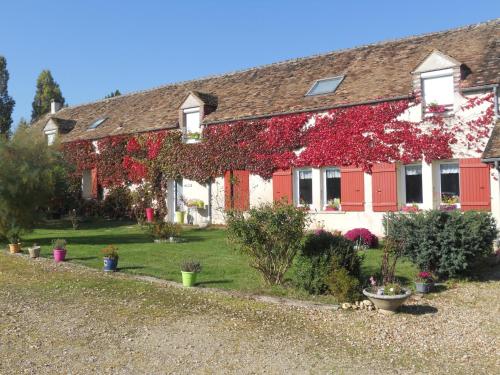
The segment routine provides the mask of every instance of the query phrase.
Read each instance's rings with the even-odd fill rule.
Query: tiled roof
[[[482,158],[484,160],[500,158],[500,121],[498,119],[492,132],[491,136],[487,144],[483,153]]]
[[[63,141],[97,138],[109,135],[132,133],[178,126],[178,108],[189,92],[196,92],[202,100],[217,105],[217,109],[209,113],[204,119],[204,123],[210,123],[299,111],[315,110],[346,104],[354,104],[381,98],[386,99],[410,95],[412,88],[411,72],[434,50],[438,50],[466,65],[471,72],[461,83],[463,88],[500,82],[500,19],[451,30],[358,47],[305,58],[297,59],[222,75],[166,85],[161,87],[61,109],[56,116],[61,119],[70,119],[76,121],[74,129],[62,136]],[[345,74],[345,79],[334,93],[315,96],[304,96],[315,80]],[[109,118],[95,130],[86,130],[90,124],[102,117]],[[39,126],[45,126],[49,114],[38,121]]]

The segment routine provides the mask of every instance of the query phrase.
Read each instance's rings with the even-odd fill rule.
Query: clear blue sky
[[[0,54],[7,58],[10,77],[9,91],[16,101],[14,120],[16,124],[21,116],[30,118],[36,78],[42,69],[50,69],[70,105],[96,100],[117,89],[124,93],[153,87],[167,83],[195,78],[368,43],[461,26],[500,17],[500,1],[423,0],[419,1],[375,1],[371,0],[317,1],[312,0],[294,1],[213,1],[87,0],[83,1],[53,0],[2,0],[0,7]]]

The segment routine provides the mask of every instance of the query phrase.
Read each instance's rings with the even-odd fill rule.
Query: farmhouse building
[[[340,165],[302,166],[275,170],[270,180],[244,170],[229,171],[205,185],[183,178],[169,180],[167,190],[168,220],[175,220],[175,211],[189,210],[187,220],[197,223],[206,222],[223,223],[225,210],[232,208],[244,210],[262,203],[284,198],[309,210],[313,225],[344,231],[357,227],[366,227],[378,234],[383,233],[382,216],[389,211],[450,207],[462,210],[489,210],[500,223],[500,125],[498,121],[498,86],[500,82],[500,19],[451,30],[384,42],[287,61],[216,76],[181,82],[85,104],[58,109],[55,102],[50,113],[38,120],[35,126],[46,135],[49,144],[57,140],[63,143],[85,140],[98,141],[106,137],[161,131],[182,131],[186,143],[199,143],[204,128],[240,121],[249,121],[305,112],[310,115],[307,126],[314,127],[316,119],[338,109],[408,100],[412,104],[400,117],[405,121],[424,123],[428,116],[438,115],[450,126],[466,126],[478,118],[487,119],[486,130],[475,136],[478,147],[466,147],[469,129],[456,137],[461,141],[450,145],[452,153],[449,158],[436,160],[417,160],[405,163],[398,161],[376,164],[368,171],[356,165]],[[83,197],[96,198],[99,171],[90,169],[82,172]],[[201,200],[204,205],[188,210],[184,205],[189,199]]]

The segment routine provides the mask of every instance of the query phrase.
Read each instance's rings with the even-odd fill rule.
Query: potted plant
[[[440,209],[442,211],[453,211],[457,209],[458,208],[457,204],[459,203],[459,197],[455,195],[449,195],[443,194],[441,198],[441,202]]]
[[[102,253],[104,257],[103,256],[104,266],[104,271],[107,272],[114,272],[117,270],[117,266],[119,257],[118,252],[118,248],[114,245],[109,245],[101,250]]]
[[[184,261],[181,265],[181,269],[183,286],[188,287],[192,287],[195,285],[197,276],[198,273],[201,272],[201,264],[197,261],[189,260],[191,261]]]
[[[380,313],[387,314],[394,314],[399,308],[411,295],[411,291],[403,288],[397,283],[389,283],[383,286],[377,286],[375,279],[372,276],[370,279],[371,283],[371,287],[363,289],[363,294],[373,303]]]
[[[7,237],[9,241],[9,249],[10,253],[14,254],[15,253],[20,253],[21,251],[20,234],[20,230],[16,229],[12,229],[7,233]]]
[[[183,224],[185,220],[185,211],[176,211],[175,214],[175,219],[176,223],[181,224]]]
[[[426,271],[421,271],[416,275],[415,282],[416,291],[424,294],[429,293],[432,288],[434,281],[431,273],[430,273]]]
[[[328,200],[328,202],[325,210],[328,211],[339,211],[340,209],[340,199],[338,198],[333,198],[335,199]]]
[[[197,199],[192,199],[187,201],[187,206],[191,208],[203,209],[205,205],[203,200]]]
[[[412,213],[419,212],[420,210],[419,205],[414,203],[410,205],[406,205],[402,207],[402,212],[408,213]]]
[[[62,239],[57,239],[52,242],[53,246],[53,255],[55,262],[62,262],[66,259],[65,258],[67,252],[66,248],[67,244],[66,240]]]
[[[28,248],[29,254],[31,259],[32,258],[38,258],[40,254],[41,249],[42,248],[35,243],[34,242],[33,246]]]
[[[154,209],[150,207],[147,207],[145,210],[146,214],[146,218],[147,222],[153,222],[154,220]]]
[[[390,314],[394,314],[404,302],[408,299],[411,294],[411,290],[402,288],[395,280],[395,272],[398,259],[403,255],[403,244],[387,235],[384,244],[384,248],[381,267],[382,285],[378,286],[376,279],[372,276],[370,279],[370,287],[364,289],[363,293],[376,307],[381,313]],[[386,234],[389,234],[390,217],[386,216],[384,219],[386,228]]]

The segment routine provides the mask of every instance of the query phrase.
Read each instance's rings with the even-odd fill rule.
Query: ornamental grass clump
[[[245,214],[235,211],[229,212],[227,216],[228,238],[235,247],[250,258],[250,266],[260,272],[265,282],[270,285],[281,284],[284,280],[284,275],[291,266],[294,258],[301,247],[307,222],[307,213],[291,205],[277,202],[273,204],[265,204],[251,209]]]
[[[183,262],[182,262],[180,267],[182,272],[198,273],[201,272],[202,268],[200,262],[193,260],[188,260]]]

